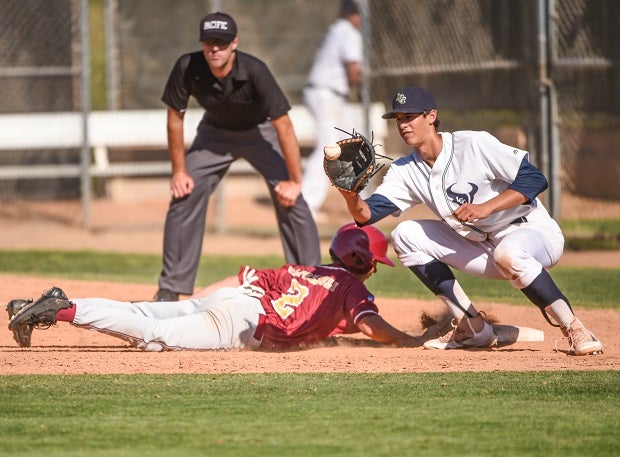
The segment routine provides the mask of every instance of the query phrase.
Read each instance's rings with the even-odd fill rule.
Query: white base
[[[494,331],[498,337],[498,343],[513,343],[518,341],[531,342],[537,342],[544,341],[544,332],[538,329],[527,327],[502,324],[493,324]]]

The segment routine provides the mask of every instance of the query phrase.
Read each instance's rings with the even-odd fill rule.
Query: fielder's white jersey
[[[441,132],[443,140],[443,147],[433,167],[429,167],[418,155],[415,150],[410,154],[393,162],[375,193],[384,196],[400,209],[399,213],[418,204],[424,204],[462,236],[479,241],[486,239],[486,234],[501,229],[517,219],[527,215],[535,208],[546,211],[538,199],[525,204],[495,213],[484,219],[477,220],[471,223],[461,223],[451,213],[463,203],[483,203],[505,191],[514,180],[524,157],[528,158],[528,152],[504,144],[486,131],[458,131],[453,133]]]
[[[345,66],[347,62],[363,62],[363,45],[361,32],[348,20],[341,17],[331,25],[321,45],[316,54],[308,79],[308,85],[328,88],[344,96],[350,91]]]

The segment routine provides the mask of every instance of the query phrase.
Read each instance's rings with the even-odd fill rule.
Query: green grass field
[[[615,456],[620,448],[620,382],[619,371],[497,372],[476,373],[330,374],[222,374],[24,376],[0,375],[0,456],[59,456],[377,456]],[[77,279],[155,283],[160,265],[160,256],[105,254],[91,252],[0,251],[0,272]],[[620,269],[557,268],[552,273],[567,295],[584,308],[618,308]],[[371,280],[370,288],[381,296],[431,298],[405,268],[384,270]],[[237,271],[239,264],[247,262],[262,268],[281,264],[279,257],[236,258],[210,258],[202,260],[198,282],[207,284]],[[505,283],[458,276],[475,299],[523,303],[523,299]],[[6,351],[6,363],[10,363],[10,353]]]
[[[492,373],[418,374],[303,374],[74,376],[0,376],[0,442],[3,456],[280,456],[522,456],[615,456],[620,445],[619,424],[620,395],[617,372],[549,372],[515,373],[496,372]]]

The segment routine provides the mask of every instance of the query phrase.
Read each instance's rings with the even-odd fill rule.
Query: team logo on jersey
[[[402,105],[406,103],[406,97],[404,94],[400,93],[398,93],[395,99],[396,101],[397,102]]]
[[[459,205],[466,203],[473,203],[474,197],[478,190],[478,186],[473,183],[458,182],[453,184],[447,188],[446,192],[448,196],[451,200]]]

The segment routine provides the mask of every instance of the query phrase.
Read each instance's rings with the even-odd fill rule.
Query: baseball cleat
[[[452,329],[442,336],[438,338],[427,341],[422,345],[426,349],[439,349],[443,350],[450,349],[457,349],[471,347],[491,347],[497,345],[498,337],[494,332],[492,325],[485,320],[482,312],[477,316],[470,318],[465,317],[458,322],[454,318],[452,321]]]
[[[179,295],[178,293],[171,290],[167,289],[160,288],[157,292],[154,298],[155,303],[156,302],[167,302],[178,301],[179,299]]]
[[[68,299],[64,292],[59,287],[54,287],[44,292],[39,299],[21,308],[16,314],[12,316],[8,324],[9,330],[14,330],[21,326],[26,325],[39,328],[47,328],[56,323],[56,314],[59,310],[73,307],[74,305]]]
[[[585,355],[602,353],[603,347],[602,343],[588,330],[578,318],[575,318],[567,330],[571,350],[573,351],[575,355]]]
[[[14,339],[20,347],[31,347],[31,336],[34,326],[29,324],[24,324],[19,326],[18,326],[12,330]],[[25,300],[19,299],[13,299],[7,304],[6,309],[8,313],[9,320],[28,304],[32,303],[32,299]]]

